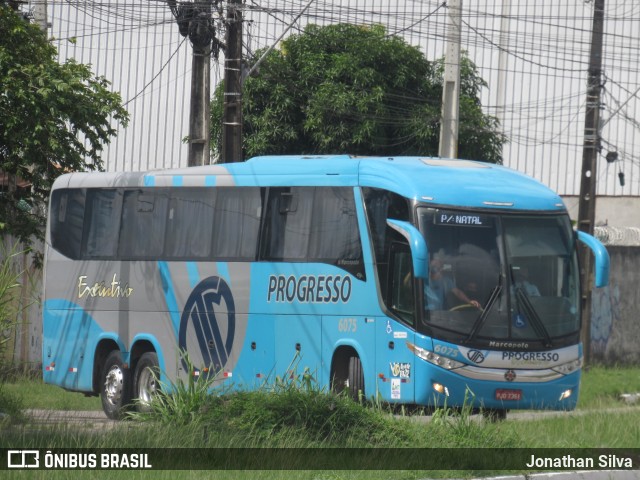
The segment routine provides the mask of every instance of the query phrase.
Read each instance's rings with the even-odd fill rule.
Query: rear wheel
[[[122,360],[122,356],[120,351],[114,349],[106,358],[102,372],[100,393],[103,409],[108,418],[116,420],[123,417],[131,400],[131,387],[130,372]]]
[[[151,411],[150,404],[154,395],[159,391],[159,366],[156,352],[147,352],[141,356],[137,363],[134,375],[133,390],[136,401],[136,408],[138,412],[145,413]]]

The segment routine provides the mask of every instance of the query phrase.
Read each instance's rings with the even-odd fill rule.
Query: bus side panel
[[[151,345],[160,345],[161,351],[157,352],[167,382],[175,381],[176,368],[184,375],[190,366],[179,351],[186,349],[189,362],[197,368],[214,366],[217,370],[233,371],[245,339],[250,283],[248,263],[242,264],[146,261],[124,262],[92,261],[72,262],[50,249],[47,268],[45,311],[43,317],[43,365],[46,380],[70,389],[91,390],[96,347],[102,339],[112,339],[113,346],[124,353],[126,362],[133,339],[139,337],[152,338]],[[62,372],[63,368],[75,377]]]
[[[340,344],[339,340],[364,342],[358,352],[370,351],[371,362],[363,365],[368,374],[373,372],[374,344],[374,334],[360,338],[360,331],[348,332],[349,328],[362,329],[365,333],[365,314],[377,311],[377,303],[370,300],[375,297],[373,281],[363,281],[350,274],[345,270],[332,265],[316,263],[259,262],[252,265],[251,277],[253,282],[250,303],[251,319],[249,332],[254,332],[254,318],[267,319],[274,324],[275,365],[271,365],[275,375],[282,376],[296,356],[296,344],[300,346],[299,374],[308,366],[320,388],[329,387],[329,373],[333,353]],[[343,319],[343,332],[338,331],[339,319]],[[244,358],[249,358],[243,355],[242,367],[244,373]]]
[[[376,320],[373,316],[349,315],[326,315],[322,317],[322,342],[323,346],[322,359],[322,375],[319,383],[324,387],[329,388],[331,380],[331,369],[333,357],[337,349],[343,347],[348,347],[354,350],[360,358],[364,374],[365,392],[365,397],[369,398],[376,393],[374,363],[376,356],[375,330]]]
[[[321,369],[321,321],[320,316],[294,314],[274,316],[275,332],[275,374],[287,384],[302,386],[297,383],[306,371],[317,379]]]
[[[270,382],[274,381],[275,376],[281,373],[276,371],[275,362],[274,317],[270,315],[256,314],[248,315],[247,332],[235,371],[233,373],[233,383],[237,388],[245,390],[255,390]]]
[[[404,324],[386,317],[378,317],[376,321],[376,341],[377,345],[376,360],[377,393],[383,400],[393,403],[413,403],[415,398],[416,379],[418,378],[415,365],[416,357],[408,347],[408,343],[414,343],[415,333]]]
[[[184,379],[190,369],[201,370],[205,368],[213,369],[217,373],[220,380],[228,379],[235,382],[233,376],[245,343],[249,317],[248,310],[251,280],[249,264],[218,262],[205,263],[187,262],[161,262],[160,274],[166,305],[170,313],[174,336],[171,344],[165,342],[165,347],[176,353],[176,361],[178,365],[178,376]]]
[[[43,308],[43,376],[45,383],[55,384],[70,390],[92,391],[93,358],[97,341],[102,335],[103,331],[96,321],[88,314],[72,302],[60,299],[45,301]]]

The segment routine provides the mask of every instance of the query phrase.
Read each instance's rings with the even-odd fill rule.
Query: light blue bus
[[[106,416],[118,419],[132,402],[144,410],[156,385],[154,371],[160,372],[160,385],[168,385],[188,375],[213,375],[237,389],[251,389],[284,375],[295,357],[314,374],[319,386],[392,403],[431,406],[468,406],[503,416],[510,409],[573,409],[577,402],[582,362],[579,271],[576,250],[579,239],[595,253],[595,285],[602,286],[608,282],[609,256],[594,237],[575,232],[561,198],[534,179],[500,166],[473,161],[412,157],[364,158],[341,156],[263,156],[241,163],[135,173],[74,173],[61,176],[53,185],[46,236],[43,329],[43,374],[45,382],[70,390],[101,396]]]

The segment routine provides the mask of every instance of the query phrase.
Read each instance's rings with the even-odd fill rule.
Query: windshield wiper
[[[550,348],[553,346],[550,336],[542,321],[530,301],[528,296],[522,287],[516,287],[516,298],[520,303],[524,310],[525,315],[532,321],[534,331],[535,331],[539,338],[544,338],[545,343],[545,347]]]
[[[476,320],[473,325],[471,331],[463,343],[467,343],[473,340],[482,327],[488,316],[494,304],[499,297],[502,290],[502,279],[499,275],[498,284],[493,289],[484,309],[481,314]]]

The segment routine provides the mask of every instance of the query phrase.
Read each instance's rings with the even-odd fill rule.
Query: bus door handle
[[[390,350],[394,350],[395,346],[394,341],[389,341],[388,347]]]

